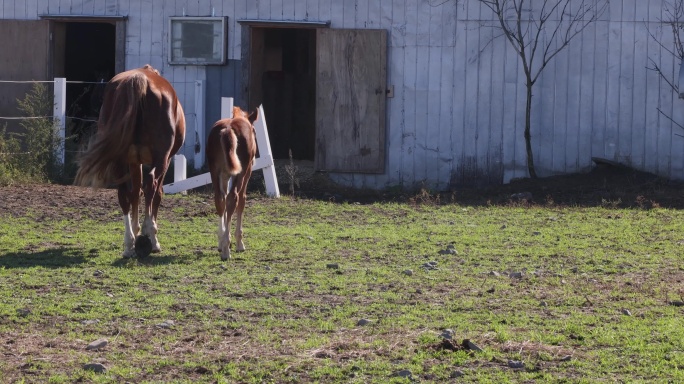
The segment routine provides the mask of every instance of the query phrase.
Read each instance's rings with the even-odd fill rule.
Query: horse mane
[[[148,70],[153,72],[158,75],[160,75],[160,72],[154,68],[149,64],[145,64],[141,69]]]

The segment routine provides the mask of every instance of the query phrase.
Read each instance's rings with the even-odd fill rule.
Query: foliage
[[[17,156],[21,151],[19,143],[16,137],[7,133],[6,126],[3,126],[2,130],[0,130],[0,186],[5,185],[9,185],[16,182],[20,183],[29,181],[17,168],[18,166],[17,161],[18,157]]]
[[[57,123],[51,117],[53,105],[52,97],[43,83],[35,83],[31,91],[27,93],[24,99],[17,100],[18,108],[26,118],[21,121],[20,125],[22,129],[21,133],[9,134],[5,129],[1,132],[0,145],[4,148],[0,159],[0,184],[7,184],[29,180],[34,182],[51,181],[59,181],[62,174],[60,161],[57,156],[58,151],[61,147],[62,141],[59,135]]]
[[[0,350],[0,375],[10,382],[26,377],[37,382],[151,382],[206,383],[409,382],[396,374],[406,369],[417,382],[446,382],[459,375],[464,382],[680,382],[684,380],[684,330],[682,326],[681,228],[684,212],[662,208],[630,209],[544,205],[471,206],[436,203],[425,190],[415,202],[354,204],[283,198],[276,200],[251,197],[245,217],[247,251],[223,264],[215,248],[217,219],[211,213],[211,195],[165,196],[166,210],[160,212],[159,232],[164,252],[141,261],[120,259],[122,230],[113,192],[111,209],[95,216],[96,204],[61,208],[59,220],[33,210],[0,220]],[[82,370],[84,363],[102,362],[108,369],[102,375]],[[100,351],[86,351],[85,345],[103,337],[110,343]],[[473,341],[482,352],[459,348],[463,338]],[[441,341],[445,328],[452,329],[454,343]],[[522,368],[510,368],[508,361],[523,361]]]

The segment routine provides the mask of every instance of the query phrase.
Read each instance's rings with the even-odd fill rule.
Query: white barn
[[[344,185],[377,189],[393,186],[412,187],[422,185],[441,190],[463,185],[473,186],[502,183],[528,175],[524,140],[525,80],[518,56],[491,25],[493,13],[476,0],[180,0],[0,0],[0,41],[4,47],[0,56],[0,80],[39,80],[57,77],[89,79],[100,69],[112,73],[150,63],[176,86],[187,114],[188,132],[183,152],[199,168],[209,125],[219,117],[221,96],[233,97],[237,105],[251,108],[264,104],[275,158],[286,158],[291,149],[294,158],[314,161],[316,167]],[[612,0],[601,19],[591,25],[548,64],[534,90],[531,134],[537,172],[541,176],[588,171],[592,166],[592,157],[604,158],[675,180],[684,180],[684,133],[671,119],[684,123],[684,105],[656,73],[647,69],[652,59],[674,80],[681,64],[652,38],[649,31],[666,45],[674,45],[672,34],[660,21],[667,18],[664,0]],[[9,96],[0,96],[0,115],[7,112]],[[206,100],[202,111],[195,110],[197,96]]]

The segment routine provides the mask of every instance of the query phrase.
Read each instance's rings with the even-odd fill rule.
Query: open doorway
[[[314,161],[316,110],[316,30],[311,28],[273,28],[251,27],[251,50],[249,74],[249,107],[251,111],[260,104],[263,104],[269,131],[269,136],[274,159],[288,159],[291,151],[292,159]]]
[[[313,171],[344,173],[384,173],[386,157],[386,98],[392,96],[387,87],[387,31],[383,29],[334,29],[323,23],[293,24],[254,20],[241,21],[245,28],[242,35],[244,96],[250,109],[264,105],[274,160],[287,159],[291,149],[294,160],[310,161]]]
[[[70,137],[77,143],[87,138],[94,129],[102,102],[104,86],[115,74],[115,43],[116,29],[114,24],[101,22],[70,22],[64,24],[64,77],[68,80],[66,97],[67,107],[67,116],[71,118],[67,125],[70,130]]]
[[[67,79],[66,94],[66,109],[65,176],[67,180],[74,176],[76,169],[75,160],[96,129],[105,86],[120,68],[123,57],[123,46],[118,42],[123,30],[122,21],[78,20],[79,21],[58,19],[52,20],[54,39],[52,62],[54,77],[63,77]]]

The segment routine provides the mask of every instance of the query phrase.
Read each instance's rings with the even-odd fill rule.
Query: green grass
[[[684,288],[682,211],[659,208],[648,210],[599,207],[415,205],[401,203],[345,204],[286,198],[275,200],[252,198],[245,215],[246,253],[233,253],[233,259],[222,263],[216,250],[216,218],[180,204],[172,211],[160,209],[159,236],[163,252],[141,261],[121,259],[122,225],[116,206],[111,207],[111,220],[46,219],[29,208],[23,217],[4,216],[0,222],[0,371],[3,382],[156,382],[199,383],[324,382],[377,383],[410,381],[392,374],[409,369],[414,379],[424,382],[445,382],[458,370],[466,382],[684,382],[684,312],[671,301],[681,300]],[[440,335],[445,328],[453,329],[455,345],[468,338],[484,351],[444,349]],[[105,337],[110,343],[101,351],[85,351],[89,342]],[[104,374],[83,371],[83,364],[102,363],[108,368]],[[170,199],[211,201],[208,195],[166,196]],[[525,362],[522,369],[508,368],[509,359]],[[436,260],[438,269],[428,271],[421,265]],[[167,319],[175,321],[171,329],[157,326]],[[367,326],[356,325],[361,318],[372,321]],[[441,254],[451,244],[456,254]],[[522,278],[509,278],[510,272],[522,272]],[[85,207],[68,207],[77,213]]]

